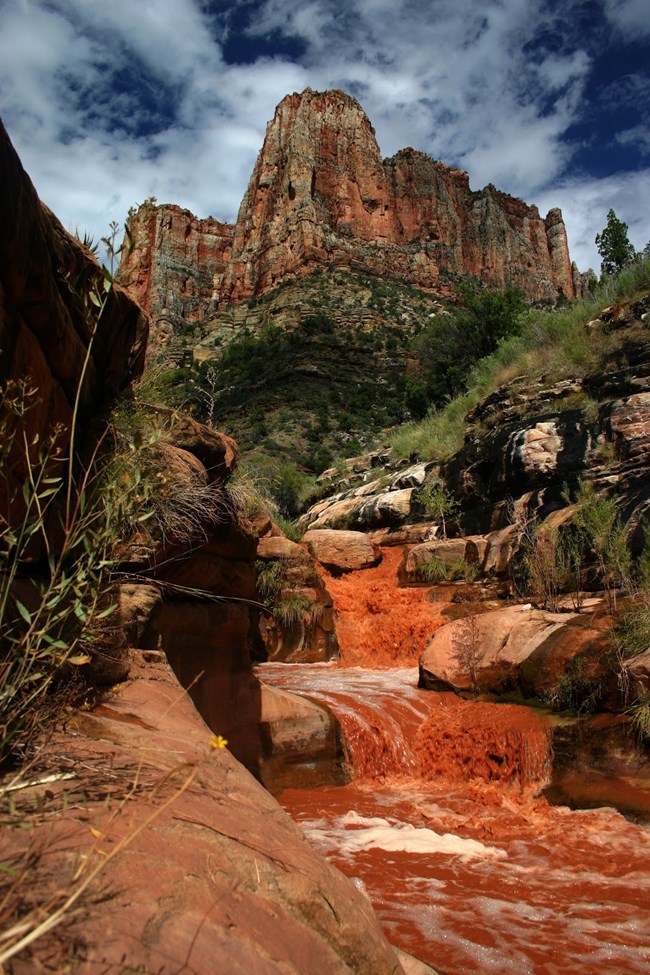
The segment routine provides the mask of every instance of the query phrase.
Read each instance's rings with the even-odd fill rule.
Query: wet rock
[[[262,751],[260,762],[260,779],[276,795],[285,788],[313,788],[322,785],[343,784],[349,779],[344,770],[344,758],[340,740],[337,720],[325,708],[306,698],[262,684],[260,720]]]

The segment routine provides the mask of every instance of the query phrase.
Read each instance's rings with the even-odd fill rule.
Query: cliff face
[[[112,289],[97,325],[90,353],[88,353],[93,318],[84,311],[83,296],[104,283],[99,266],[90,253],[64,229],[56,217],[40,201],[0,121],[0,337],[0,384],[27,380],[38,387],[39,401],[32,411],[30,432],[42,436],[57,423],[68,427],[79,385],[80,414],[87,422],[142,370],[149,326],[139,307],[118,286]]]
[[[309,89],[284,98],[271,121],[234,228],[212,221],[199,221],[175,207],[141,207],[132,222],[137,245],[122,271],[123,280],[153,315],[175,322],[197,320],[213,307],[263,294],[286,278],[300,276],[323,264],[402,278],[409,283],[445,295],[452,294],[454,277],[471,273],[492,287],[519,286],[533,300],[576,296],[562,213],[554,208],[544,220],[536,209],[489,186],[473,193],[466,172],[450,168],[413,149],[404,149],[392,158],[382,161],[372,126],[357,102],[341,91],[314,92]]]
[[[155,206],[152,201],[145,201],[129,225],[133,236],[131,252],[120,268],[120,280],[129,293],[149,315],[153,326],[149,355],[165,342],[173,328],[183,322],[194,322],[203,318],[216,307],[219,296],[214,284],[221,282],[232,248],[233,227],[211,218],[200,220],[178,206]]]
[[[142,371],[149,324],[138,306],[118,285],[110,290],[102,313],[96,320],[83,302],[94,291],[104,295],[102,274],[96,260],[82,244],[66,232],[55,216],[40,201],[0,121],[0,345],[0,425],[13,422],[9,405],[14,391],[26,387],[34,391],[23,400],[26,441],[30,444],[28,455],[15,450],[4,457],[0,476],[0,521],[19,522],[24,510],[22,486],[28,474],[29,463],[35,464],[43,445],[55,434],[64,454],[76,399],[79,395],[77,424],[82,433],[93,424],[110,401]]]

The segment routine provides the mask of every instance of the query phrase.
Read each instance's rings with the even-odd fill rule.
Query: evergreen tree
[[[635,250],[627,235],[628,225],[617,218],[614,210],[610,208],[607,218],[607,225],[600,234],[596,234],[595,241],[602,260],[600,273],[609,275],[616,274],[635,259]]]

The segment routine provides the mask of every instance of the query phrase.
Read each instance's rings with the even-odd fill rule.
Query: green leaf
[[[92,290],[89,295],[91,301],[96,307],[101,308],[102,303],[98,295]]]
[[[51,637],[44,633],[43,637],[44,641],[51,647],[54,649],[64,650],[68,650],[68,644],[63,641],[59,639],[55,639]]]
[[[32,621],[32,617],[28,610],[23,603],[16,599],[16,606],[21,616],[27,623],[31,625]]]
[[[111,615],[117,608],[117,604],[114,604],[101,611],[96,615],[96,619],[104,619]]]

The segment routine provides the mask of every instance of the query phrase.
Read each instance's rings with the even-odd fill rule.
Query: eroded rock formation
[[[535,208],[492,187],[471,191],[467,173],[448,167],[413,149],[403,149],[390,159],[381,159],[373,128],[357,101],[341,91],[315,92],[309,89],[283,98],[270,124],[234,227],[212,220],[200,221],[178,207],[142,205],[131,222],[136,247],[121,269],[122,280],[158,323],[177,325],[207,315],[214,307],[260,295],[290,277],[301,276],[324,264],[398,278],[443,295],[452,295],[454,279],[472,274],[492,287],[519,286],[530,299],[555,300],[558,296],[575,297],[575,284],[561,212],[553,208],[544,219]]]
[[[97,288],[104,295],[102,274],[95,258],[80,242],[67,233],[54,215],[42,204],[3,127],[0,122],[0,339],[0,387],[24,384],[35,393],[24,400],[26,440],[33,445],[29,462],[33,462],[53,431],[60,427],[59,443],[64,451],[78,391],[78,423],[87,429],[120,390],[126,386],[142,371],[149,324],[138,305],[118,286],[110,290],[101,317],[97,318],[88,295]],[[24,456],[4,465],[0,479],[0,516],[5,514],[13,497],[13,517],[20,517],[21,482],[27,474]]]
[[[211,218],[199,220],[186,210],[174,205],[157,206],[150,200],[140,206],[134,219],[129,221],[132,234],[131,250],[120,270],[120,279],[130,294],[150,316],[153,328],[148,352],[151,357],[181,322],[195,322],[205,317],[216,307],[219,297],[218,286],[222,279],[232,250],[233,227]]]

